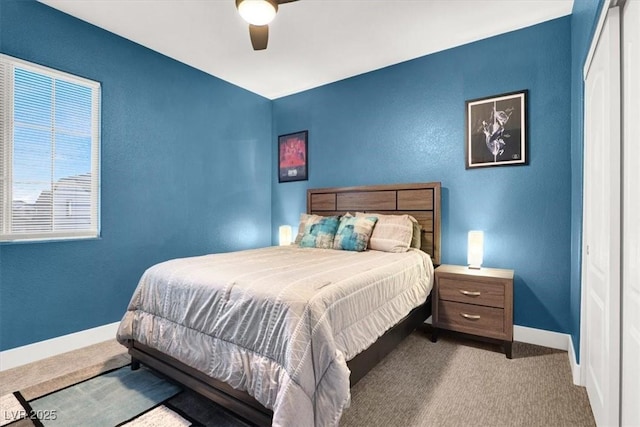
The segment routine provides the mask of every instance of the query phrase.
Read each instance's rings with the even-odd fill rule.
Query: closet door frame
[[[584,69],[585,94],[583,204],[581,341],[581,367],[582,381],[586,388],[597,425],[618,425],[620,418],[620,347],[621,243],[621,203],[620,68],[620,9],[608,2],[604,5],[597,30]]]

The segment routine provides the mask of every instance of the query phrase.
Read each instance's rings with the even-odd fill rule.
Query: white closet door
[[[620,379],[620,151],[620,54],[619,7],[609,10],[585,79],[585,158],[584,181],[583,286],[585,333],[585,345],[581,354],[585,364],[585,384],[596,422],[600,426],[615,426],[619,425]]]
[[[623,155],[624,159],[623,190],[623,283],[622,360],[622,426],[640,426],[640,374],[637,369],[640,358],[640,163],[640,24],[640,0],[626,1],[622,14],[623,30],[622,40],[623,50],[623,86],[624,90],[623,101]]]

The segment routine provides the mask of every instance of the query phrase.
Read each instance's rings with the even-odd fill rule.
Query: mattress
[[[407,253],[392,253],[375,251],[353,252],[328,249],[302,248],[291,245],[170,260],[151,267],[142,276],[120,325],[116,338],[125,345],[132,339],[166,354],[210,376],[246,392],[274,413],[273,424],[285,426],[337,425],[343,410],[350,404],[349,373],[346,362],[362,351],[427,298],[433,284],[433,265],[428,255],[412,248]]]

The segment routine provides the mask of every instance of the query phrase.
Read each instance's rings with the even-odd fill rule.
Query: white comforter
[[[415,307],[424,302],[432,286],[433,266],[429,256],[417,250],[401,253],[367,251],[358,253],[338,250],[301,248],[292,245],[171,260],[151,267],[143,275],[120,325],[117,337],[124,345],[129,338],[159,350],[202,372],[247,392],[274,412],[273,424],[280,426],[324,426],[337,425],[344,408],[350,404],[349,373],[346,362],[365,349]]]

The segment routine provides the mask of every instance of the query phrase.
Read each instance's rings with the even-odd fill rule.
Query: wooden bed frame
[[[307,191],[307,213],[322,215],[339,215],[348,212],[375,212],[383,214],[409,214],[416,218],[422,228],[421,249],[430,255],[435,266],[440,264],[440,247],[441,209],[440,204],[441,186],[440,182],[311,189]],[[266,408],[247,393],[235,389],[223,382],[210,377],[161,352],[132,340],[128,344],[132,361],[132,369],[138,369],[141,363],[197,392],[254,424],[267,426],[272,424],[272,411]],[[405,318],[379,338],[374,344],[346,363],[351,372],[350,381],[351,387],[400,343],[408,335],[431,315],[431,296],[425,303],[411,311]]]

